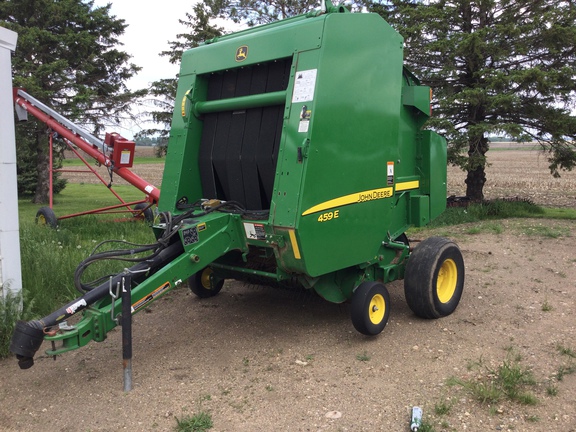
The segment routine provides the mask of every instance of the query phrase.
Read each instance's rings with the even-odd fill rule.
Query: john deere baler
[[[446,209],[446,142],[441,136],[421,128],[430,115],[430,90],[403,67],[403,38],[377,14],[351,13],[328,2],[323,10],[213,39],[183,55],[157,218],[154,229],[159,244],[152,257],[127,270],[134,274],[131,292],[133,314],[184,280],[200,298],[218,294],[226,278],[298,289],[312,289],[331,302],[351,301],[352,324],[363,334],[379,334],[386,324],[390,309],[386,283],[404,278],[407,303],[418,316],[435,318],[451,314],[457,307],[464,285],[464,264],[458,247],[450,240],[432,237],[412,250],[405,232],[411,226],[424,226]],[[57,354],[103,338],[116,323],[112,317],[122,301],[110,294],[109,283],[88,289],[89,302],[80,298],[42,320],[19,324],[11,350],[26,360],[36,351],[22,349],[32,332],[41,343],[41,332],[83,309],[85,318],[74,328],[47,338],[63,342],[63,346],[48,353]]]

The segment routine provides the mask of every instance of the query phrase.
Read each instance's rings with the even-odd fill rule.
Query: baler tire
[[[351,316],[352,322],[356,330],[362,334],[371,336],[376,335],[382,332],[386,325],[390,314],[390,297],[387,289],[382,283],[371,281],[367,281],[360,284],[353,293],[351,303]]]
[[[404,284],[405,298],[410,309],[419,317],[429,319],[435,319],[449,315],[454,312],[458,305],[463,292],[465,272],[463,257],[459,248],[455,243],[445,238],[437,237],[431,237],[421,242],[410,255],[406,266]]]
[[[41,207],[36,214],[35,220],[36,224],[40,225],[44,225],[48,226],[52,228],[57,228],[58,224],[58,220],[53,210],[49,207]]]
[[[143,217],[145,221],[149,222],[153,222],[154,218],[154,214],[152,210],[147,204],[143,203],[139,203],[134,206],[134,210],[139,217]]]
[[[207,267],[188,278],[188,286],[193,293],[200,298],[208,298],[218,295],[224,284],[224,279],[215,278],[212,268]]]

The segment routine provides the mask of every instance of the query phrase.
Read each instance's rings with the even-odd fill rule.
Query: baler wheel
[[[38,211],[36,215],[35,220],[36,224],[41,225],[46,225],[52,228],[57,228],[58,220],[53,210],[49,207],[41,207]]]
[[[208,267],[206,267],[188,279],[188,284],[191,291],[200,298],[207,298],[212,297],[218,294],[224,285],[224,279],[216,278],[212,269]]]
[[[388,291],[384,285],[378,282],[367,281],[360,284],[353,293],[351,304],[351,314],[352,322],[357,331],[366,335],[376,335],[382,332],[388,321],[390,310],[390,297]]]
[[[458,305],[463,292],[465,272],[463,258],[460,250],[455,243],[445,238],[437,237],[431,237],[420,243],[414,250],[410,256],[406,268],[404,282],[405,297],[410,308],[417,316],[430,319],[443,317],[452,314]]]

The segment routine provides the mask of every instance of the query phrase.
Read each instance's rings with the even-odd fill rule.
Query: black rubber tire
[[[351,316],[352,322],[356,330],[365,335],[377,335],[382,332],[386,325],[390,314],[390,297],[387,289],[382,283],[371,281],[367,281],[362,283],[357,287],[352,296],[351,307]]]
[[[207,298],[215,296],[220,292],[224,284],[225,279],[216,278],[211,268],[206,267],[188,279],[188,284],[191,291],[200,298]]]
[[[449,315],[454,312],[458,305],[463,292],[465,273],[464,261],[460,250],[456,244],[449,239],[438,237],[431,237],[421,242],[410,255],[406,267],[404,282],[404,288],[407,304],[416,315],[423,318],[432,319],[443,317]]]
[[[154,218],[154,214],[152,210],[147,204],[143,203],[139,203],[134,206],[133,209],[138,212],[144,210],[139,216],[144,218],[147,222],[153,222]]]
[[[58,220],[53,210],[49,207],[41,207],[36,214],[35,220],[36,224],[48,226],[52,228],[57,228],[58,224]]]

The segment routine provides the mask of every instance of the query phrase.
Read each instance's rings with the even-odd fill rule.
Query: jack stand
[[[122,335],[123,361],[124,381],[124,391],[127,392],[132,390],[132,322],[131,289],[131,275],[128,273],[122,277],[122,291],[121,295],[122,301],[122,313],[121,317]]]

